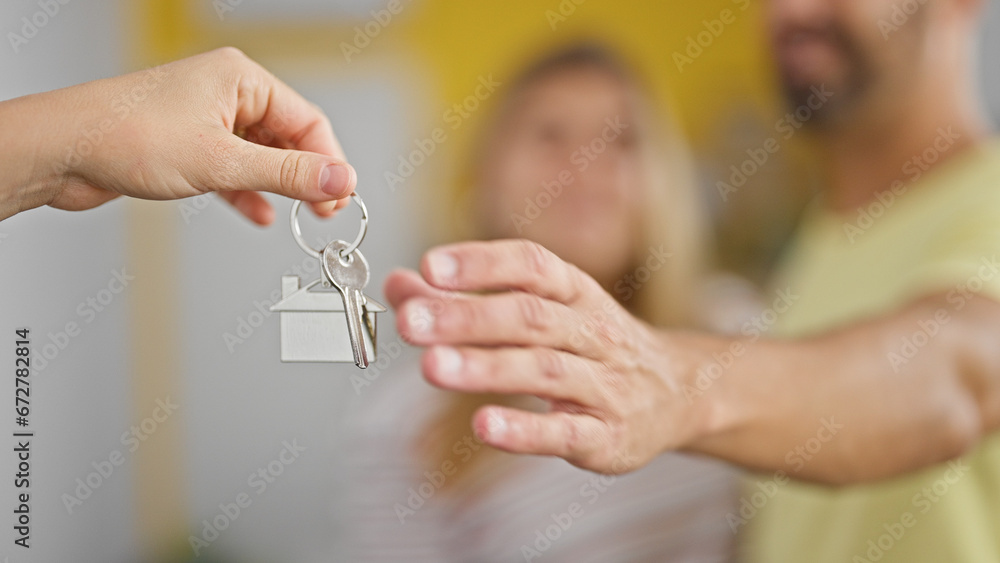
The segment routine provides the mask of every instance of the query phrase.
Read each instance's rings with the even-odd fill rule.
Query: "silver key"
[[[340,292],[343,298],[349,334],[356,364],[363,369],[368,367],[369,359],[364,339],[365,305],[365,298],[363,291],[369,280],[369,266],[358,248],[346,256],[341,253],[350,246],[346,241],[336,240],[327,245],[322,254],[322,263],[325,276]]]

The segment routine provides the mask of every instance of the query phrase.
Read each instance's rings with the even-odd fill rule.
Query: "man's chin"
[[[823,126],[834,120],[840,111],[845,91],[843,87],[835,82],[819,80],[783,80],[781,92],[783,97],[785,111],[792,115],[805,126]]]

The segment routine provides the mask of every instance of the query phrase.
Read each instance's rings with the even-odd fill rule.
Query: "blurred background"
[[[8,509],[15,493],[9,483],[2,488],[4,515],[0,559],[9,562],[195,560],[189,536],[208,538],[207,525],[217,529],[198,561],[336,561],[340,530],[335,499],[347,488],[359,486],[338,472],[352,426],[348,409],[366,409],[365,392],[394,361],[385,353],[398,341],[391,312],[381,316],[379,337],[386,360],[361,375],[352,364],[280,364],[278,353],[278,319],[268,312],[283,273],[316,278],[315,262],[298,249],[287,230],[288,201],[272,198],[279,219],[269,228],[256,228],[212,195],[178,202],[114,201],[86,214],[40,208],[0,222],[0,365],[13,366],[13,330],[30,327],[36,369],[32,381],[32,549],[14,548]],[[489,96],[481,84],[503,83],[538,53],[581,39],[599,39],[632,61],[661,110],[673,113],[695,156],[703,199],[710,213],[716,275],[751,295],[765,280],[802,207],[819,187],[805,143],[795,136],[734,194],[722,199],[717,188],[751,149],[773,135],[783,112],[777,102],[758,4],[719,0],[632,1],[580,0],[469,2],[454,0],[70,0],[7,0],[0,4],[0,100],[136,70],[224,45],[237,46],[325,110],[357,174],[372,220],[362,248],[373,270],[367,293],[382,302],[381,282],[392,268],[413,265],[422,250],[444,235],[426,221],[449,195],[450,172],[467,154]],[[1000,43],[1000,9],[991,1],[983,32],[981,86],[993,116],[1000,114],[1000,74],[995,72]],[[354,237],[359,212],[352,206],[325,224],[303,213],[307,240]],[[736,16],[709,45],[690,52],[690,42],[727,8]],[[220,517],[242,492],[253,501],[235,516]],[[14,453],[5,444],[1,471],[15,467]],[[11,405],[12,385],[0,385],[0,404]],[[442,142],[427,143],[437,128],[447,133]],[[23,34],[27,42],[9,45],[10,33]],[[34,18],[36,27],[30,39],[22,28]]]

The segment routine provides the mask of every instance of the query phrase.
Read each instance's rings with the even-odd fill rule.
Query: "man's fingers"
[[[384,294],[392,307],[398,309],[408,299],[421,297],[429,300],[450,301],[459,298],[457,294],[446,292],[431,286],[414,271],[406,269],[398,269],[391,272],[386,279],[383,288]]]
[[[412,344],[424,346],[440,344],[486,346],[544,346],[589,356],[603,351],[605,343],[599,342],[598,334],[604,334],[595,328],[578,312],[560,303],[522,292],[508,292],[486,295],[448,294],[441,298],[416,297],[406,300],[400,308],[397,318],[400,333]]]
[[[241,69],[241,75],[236,88],[236,106],[234,130],[253,127],[255,140],[270,146],[283,146],[323,154],[344,162],[346,157],[334,134],[328,118],[319,107],[307,100],[268,71],[235,48],[224,48],[219,50],[218,56],[231,58],[234,65]]]
[[[347,205],[349,198],[341,198],[343,199],[325,202],[311,202],[309,205],[314,213],[317,217],[328,218],[334,216],[337,210]]]
[[[194,171],[192,183],[202,189],[213,191],[265,191],[309,202],[326,202],[347,197],[354,191],[357,182],[355,170],[348,164],[317,153],[267,147],[248,142],[233,135],[222,133],[222,137],[214,140],[206,149],[202,167]]]
[[[563,261],[539,244],[524,240],[503,240],[488,242],[469,242],[434,248],[425,255],[421,265],[422,274],[433,285],[446,289],[470,291],[517,289],[570,305],[581,302],[596,306],[601,297],[610,299],[595,281],[581,272],[578,268]]]
[[[274,210],[270,203],[259,193],[250,191],[233,191],[229,192],[219,192],[220,197],[226,201],[239,212],[255,223],[264,226],[271,224],[274,220],[275,216]]]
[[[252,221],[262,226],[270,225],[274,220],[276,214],[271,203],[258,192],[250,191],[219,191],[219,196],[230,204],[239,212]],[[350,200],[346,198],[329,202],[317,202],[309,204],[317,216],[325,218],[333,216],[338,208],[343,207]]]
[[[427,380],[438,387],[463,392],[531,395],[588,406],[602,406],[604,395],[600,389],[603,379],[600,375],[601,364],[575,355],[547,348],[535,347],[488,349],[439,346],[429,349],[423,358],[423,372]]]
[[[221,59],[238,73],[232,85],[235,106],[229,106],[232,114],[225,116],[225,127],[246,136],[249,141],[233,136],[232,142],[216,141],[214,148],[217,154],[209,156],[215,169],[228,172],[228,177],[216,182],[210,177],[198,185],[214,191],[229,191],[262,190],[314,203],[313,209],[319,216],[330,216],[338,204],[319,204],[349,196],[357,186],[356,173],[349,164],[326,116],[319,107],[307,100],[237,49],[222,48],[204,56]]]
[[[489,405],[479,409],[473,416],[473,427],[479,439],[496,448],[513,453],[558,456],[582,467],[601,469],[592,463],[594,455],[606,446],[606,427],[600,420],[589,415],[563,412],[533,413],[511,408]]]

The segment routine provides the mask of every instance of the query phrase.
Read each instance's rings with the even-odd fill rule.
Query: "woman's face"
[[[619,79],[597,69],[562,69],[532,83],[520,92],[487,149],[480,186],[480,214],[489,235],[496,238],[526,238],[542,244],[566,260],[577,265],[608,287],[630,267],[640,230],[639,213],[644,180],[640,171],[636,129],[627,90]]]

